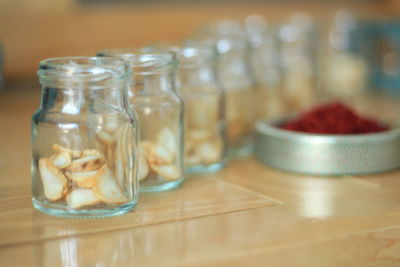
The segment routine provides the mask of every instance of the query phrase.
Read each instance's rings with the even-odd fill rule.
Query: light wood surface
[[[0,266],[400,266],[400,171],[364,177],[317,177],[294,175],[269,168],[250,158],[237,160],[220,172],[213,175],[190,177],[181,189],[168,192],[153,194],[142,194],[137,210],[126,215],[107,219],[86,220],[53,218],[36,211],[31,206],[29,162],[30,158],[30,117],[39,102],[39,91],[32,81],[0,93]]]

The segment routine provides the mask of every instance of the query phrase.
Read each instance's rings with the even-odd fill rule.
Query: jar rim
[[[244,51],[249,48],[250,45],[246,35],[238,33],[236,34],[221,34],[209,33],[202,36],[198,36],[193,38],[186,41],[189,44],[199,44],[203,46],[212,46],[217,48],[218,55],[223,55],[232,53],[240,51]]]
[[[153,74],[161,72],[168,70],[175,69],[178,63],[176,57],[172,51],[166,50],[145,51],[144,49],[128,48],[116,48],[112,49],[107,49],[99,51],[95,54],[99,57],[117,57],[122,59],[127,62],[133,73],[133,75],[138,74]]]
[[[189,67],[205,63],[208,63],[216,60],[218,55],[216,46],[203,46],[189,45],[180,48],[176,50],[177,56],[178,59],[180,63],[179,66],[182,67]]]
[[[42,84],[56,83],[64,81],[73,82],[89,82],[93,84],[98,83],[121,80],[125,78],[130,71],[129,67],[125,61],[116,57],[84,57],[75,56],[71,57],[58,57],[45,59],[39,62],[39,69],[37,73]]]

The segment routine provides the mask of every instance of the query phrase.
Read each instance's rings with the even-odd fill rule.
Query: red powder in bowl
[[[347,106],[339,102],[333,102],[327,104],[318,106],[302,114],[297,118],[287,122],[280,126],[280,128],[291,131],[321,134],[360,134],[375,133],[385,131],[389,129],[389,127],[381,124],[376,120],[366,117],[358,115],[357,113]]]

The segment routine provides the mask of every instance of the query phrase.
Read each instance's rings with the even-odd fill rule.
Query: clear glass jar
[[[131,49],[113,49],[99,52],[98,56],[118,56],[128,61],[132,71],[132,79],[129,90],[129,100],[132,108],[138,115],[140,128],[139,155],[139,171],[138,175],[140,182],[140,190],[144,192],[164,191],[178,187],[184,181],[184,168],[183,159],[184,143],[183,139],[184,133],[183,120],[184,112],[182,100],[175,90],[174,85],[174,80],[177,63],[174,54],[169,52],[151,53],[143,52]]]
[[[282,87],[285,110],[284,112],[286,116],[302,111],[312,106],[316,99],[318,82],[317,67],[317,42],[318,40],[314,23],[308,15],[304,14],[296,14],[291,17],[289,22],[283,25],[279,28],[280,56],[282,75]]]
[[[261,16],[253,15],[246,18],[244,22],[247,35],[251,46],[250,53],[250,64],[255,86],[256,119],[258,120],[279,118],[283,115],[284,111],[282,87],[282,76],[279,64],[279,54],[276,30],[276,27],[267,23]]]
[[[136,162],[137,142],[138,138],[136,116],[129,108],[126,89],[129,76],[129,68],[125,62],[116,58],[73,57],[47,59],[40,62],[38,74],[42,88],[41,106],[32,117],[32,199],[34,208],[51,215],[69,217],[102,217],[123,214],[133,209],[138,199],[138,187]]]
[[[362,51],[365,46],[365,40],[361,39],[362,35],[361,28],[355,16],[347,10],[341,10],[335,14],[334,20],[329,27],[326,38],[327,43],[325,52],[321,58],[323,62],[324,71],[323,75],[324,79],[323,84],[324,92],[327,96],[345,100],[351,98],[355,100],[363,94],[366,89],[369,89],[367,84],[369,76],[369,72],[366,58]]]
[[[219,81],[225,93],[225,109],[227,124],[228,155],[230,158],[250,155],[253,151],[253,131],[255,118],[254,95],[254,87],[249,68],[249,53],[247,40],[240,36],[218,36],[216,42],[219,54],[217,72]]]
[[[226,150],[225,123],[224,96],[222,90],[217,82],[215,73],[217,52],[215,47],[204,47],[189,46],[179,49],[175,49],[176,54],[179,61],[177,76],[177,90],[183,98],[185,105],[185,162],[187,173],[199,173],[216,171],[224,167]]]

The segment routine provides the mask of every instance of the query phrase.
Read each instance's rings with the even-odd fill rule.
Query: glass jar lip
[[[74,56],[72,57],[58,57],[45,59],[39,62],[39,69],[37,73],[42,84],[54,84],[61,81],[76,82],[89,82],[93,84],[98,83],[109,83],[112,81],[124,80],[130,72],[130,68],[125,61],[116,57],[88,57]]]
[[[194,68],[200,65],[207,64],[217,59],[218,55],[217,51],[216,46],[212,45],[193,44],[184,42],[182,45],[174,45],[166,43],[157,43],[151,44],[140,49],[150,53],[157,53],[168,52],[173,54],[178,64],[177,67],[178,69],[185,68]]]
[[[102,50],[97,52],[96,55],[100,57],[107,56],[117,57],[122,59],[127,62],[133,73],[133,74],[141,74],[141,75],[158,73],[167,70],[175,69],[178,63],[176,57],[172,51],[166,50],[162,50],[146,51],[145,49],[127,48],[116,48],[114,49],[108,49]]]
[[[49,58],[39,61],[39,69],[42,70],[52,69],[63,70],[68,70],[87,71],[95,67],[101,67],[105,69],[110,69],[122,71],[127,68],[126,62],[116,57],[93,57],[75,56],[70,57],[61,57]]]
[[[200,44],[204,46],[215,46],[219,56],[232,53],[245,50],[249,48],[250,46],[249,42],[246,35],[241,33],[233,34],[222,34],[211,33],[201,36],[196,36],[186,42],[189,44]]]
[[[202,46],[188,45],[176,49],[175,52],[177,56],[179,63],[179,67],[183,67],[183,68],[192,66],[197,65],[206,64],[216,60],[218,55],[217,50],[215,46]]]

